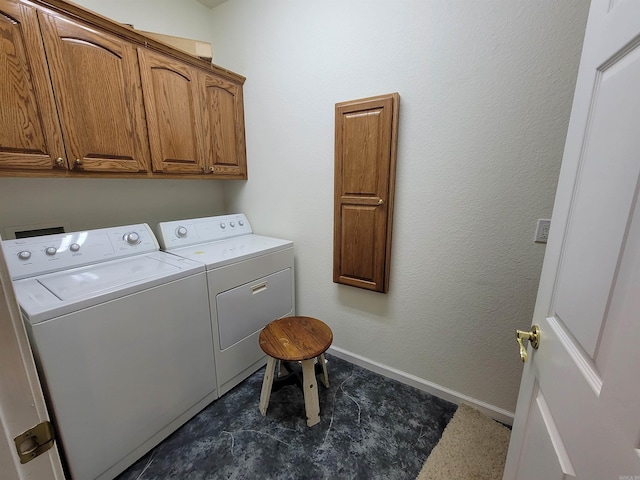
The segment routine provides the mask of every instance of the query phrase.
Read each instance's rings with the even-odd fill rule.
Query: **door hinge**
[[[53,426],[50,421],[44,421],[17,436],[14,440],[21,464],[25,464],[48,450],[53,446],[55,439],[55,434]]]

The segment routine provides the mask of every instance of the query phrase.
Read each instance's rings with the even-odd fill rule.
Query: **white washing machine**
[[[151,229],[145,224],[3,241],[3,247],[47,399],[64,455],[66,468],[73,479],[112,479],[217,397],[212,336],[204,268],[200,263],[161,252]]]
[[[259,347],[258,336],[263,327],[273,320],[295,314],[294,299],[294,254],[292,241],[253,234],[250,224],[244,213],[220,216],[167,222],[158,224],[158,238],[163,249],[181,257],[200,262],[206,267],[217,376],[219,396],[223,395],[266,363],[265,353]]]

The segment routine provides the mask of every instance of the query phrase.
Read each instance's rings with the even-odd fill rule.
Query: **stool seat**
[[[260,347],[268,355],[279,360],[290,361],[300,361],[314,358],[325,352],[331,344],[333,339],[332,331],[323,321],[310,317],[298,316],[296,317],[286,317],[271,322],[262,330],[259,336]]]
[[[324,353],[331,345],[333,338],[332,330],[323,322],[311,317],[296,316],[282,318],[271,322],[262,330],[259,336],[259,343],[261,348],[268,356],[260,399],[260,411],[264,417],[266,413],[273,384],[276,361],[298,361],[302,363],[303,379],[303,388],[308,427],[319,423],[319,403],[314,364],[316,357],[323,370],[323,382],[327,388],[329,384]]]

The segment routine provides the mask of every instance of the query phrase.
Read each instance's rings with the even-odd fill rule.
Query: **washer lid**
[[[106,302],[194,274],[200,272],[204,272],[204,267],[198,263],[162,252],[107,262],[15,281],[14,285],[18,301],[26,318],[32,324]]]
[[[259,235],[249,234],[222,240],[171,250],[171,253],[189,259],[204,263],[208,270],[273,252],[287,248],[293,248],[293,241],[263,236]]]
[[[171,265],[149,257],[143,256],[139,258],[134,258],[126,262],[109,262],[62,272],[39,278],[38,282],[62,301],[70,301],[95,296],[101,293],[159,276],[165,276],[180,270],[177,266]]]

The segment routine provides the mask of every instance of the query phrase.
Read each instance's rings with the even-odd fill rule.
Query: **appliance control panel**
[[[159,245],[150,227],[146,224],[133,225],[59,234],[49,235],[2,241],[2,246],[11,277],[15,280],[51,272],[70,269],[82,266],[139,254],[154,252],[159,250]]]
[[[167,222],[161,222],[158,226],[158,239],[160,244],[164,250],[169,250],[201,243],[206,243],[214,241],[222,240],[242,235],[252,234],[252,230],[248,220],[244,214],[232,214],[225,215]]]

